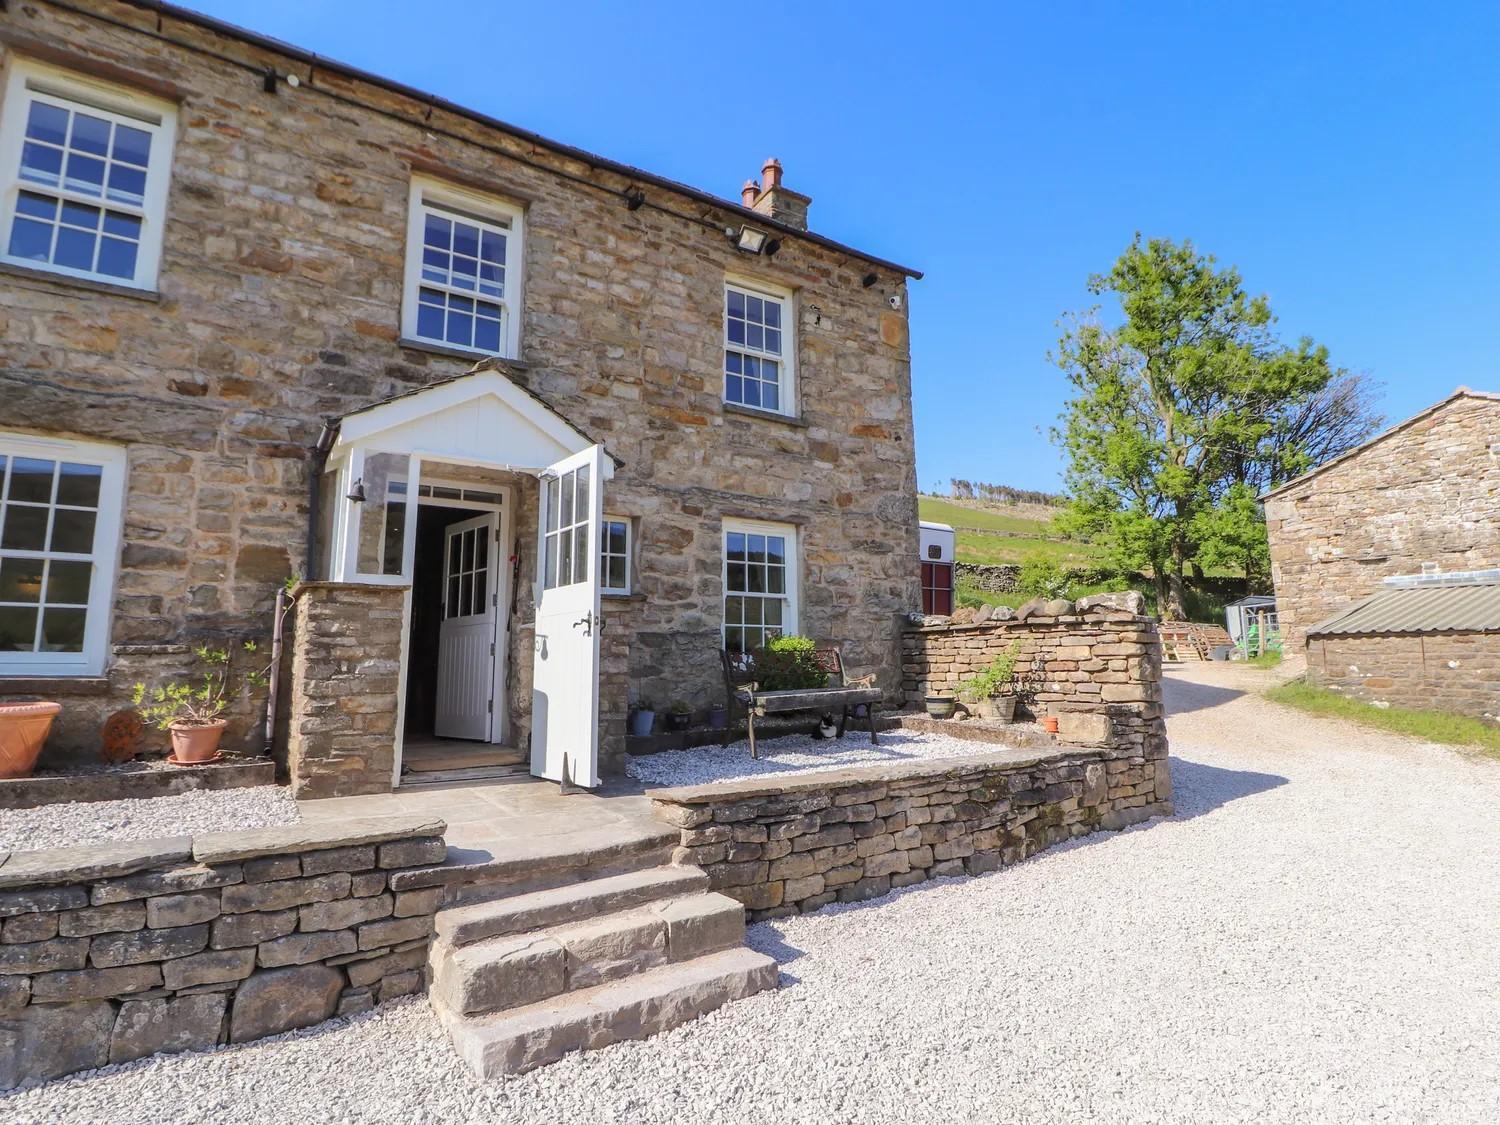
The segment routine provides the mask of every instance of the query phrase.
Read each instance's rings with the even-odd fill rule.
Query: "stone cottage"
[[[718,651],[791,630],[842,642],[848,664],[898,693],[900,615],[920,604],[906,289],[913,271],[807,230],[809,198],[786,187],[775,159],[729,200],[527,132],[438,98],[163,3],[38,1],[0,11],[0,486],[0,698],[55,698],[65,705],[49,753],[92,753],[102,718],[127,705],[133,684],[183,672],[195,644],[269,637],[277,589],[298,578],[285,673],[290,772],[303,793],[386,790],[400,778],[405,749],[452,738],[446,749],[529,747],[532,772],[592,784],[618,754],[632,700],[705,708],[718,695]],[[258,748],[261,701],[245,700],[230,733],[234,745]]]
[[[1348,633],[1350,623],[1381,627],[1374,632],[1391,636],[1452,631],[1440,623],[1463,620],[1465,630],[1485,618],[1484,596],[1431,595],[1446,608],[1428,613],[1435,600],[1397,592],[1423,586],[1422,575],[1448,586],[1488,582],[1484,572],[1500,565],[1500,395],[1462,389],[1356,449],[1267,494],[1264,499],[1279,620],[1288,651],[1307,652],[1313,677],[1346,678],[1350,660],[1324,659],[1330,638],[1375,635]],[[1365,655],[1351,665],[1376,678],[1379,691],[1413,679],[1413,661],[1422,665],[1421,646],[1415,642],[1383,645],[1378,666]],[[1351,619],[1346,612],[1379,594],[1379,611]],[[1460,596],[1461,610],[1454,618],[1448,601]],[[1403,620],[1413,625],[1405,632],[1387,627]],[[1416,691],[1410,701],[1420,704],[1423,692]],[[1323,640],[1308,637],[1316,625]],[[1419,600],[1426,609],[1411,612]]]

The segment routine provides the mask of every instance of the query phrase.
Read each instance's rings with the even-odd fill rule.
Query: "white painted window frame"
[[[721,329],[723,354],[731,350],[779,363],[780,373],[779,407],[775,410],[744,405],[728,399],[728,377],[725,360],[721,354],[721,399],[737,408],[793,417],[799,416],[797,368],[796,361],[798,346],[796,294],[794,290],[742,275],[730,273],[725,276],[721,301]],[[782,352],[779,356],[729,341],[728,295],[731,289],[762,299],[779,302],[782,310]]]
[[[782,626],[783,635],[797,634],[800,630],[800,586],[801,564],[799,530],[796,525],[739,518],[725,518],[722,522],[720,539],[721,572],[720,627],[720,644],[725,644],[727,625],[727,611],[726,600],[731,594],[728,585],[728,534],[735,533],[777,535],[785,538],[787,546],[786,582],[787,588],[782,598],[785,602]],[[740,595],[737,591],[735,596],[764,597],[767,601],[779,595]]]
[[[628,596],[633,592],[634,566],[633,556],[635,535],[632,518],[605,512],[598,532],[600,551],[600,584],[601,594],[608,596]],[[625,566],[625,584],[621,587],[610,586],[607,582],[608,570],[604,559],[618,556],[605,550],[606,543],[605,526],[612,523],[624,524],[626,539],[624,556]]]
[[[178,111],[172,102],[12,54],[0,110],[0,261],[29,269],[148,291],[156,290],[160,264]],[[24,182],[18,177],[29,108],[35,99],[82,110],[152,132],[152,149],[141,206],[115,203],[62,187],[53,188]],[[9,256],[8,248],[21,190],[137,215],[143,224],[133,279]]]
[[[123,446],[23,434],[0,432],[0,451],[8,455],[98,465],[102,469],[92,552],[62,556],[70,561],[88,561],[93,565],[87,609],[83,650],[77,653],[0,652],[0,684],[7,677],[65,677],[102,675],[106,667],[118,565],[121,551],[127,456]],[[54,558],[59,552],[6,550],[4,554],[33,558]]]
[[[404,339],[479,355],[513,359],[520,359],[520,329],[524,306],[524,208],[497,197],[482,194],[424,176],[414,176],[410,184],[400,332]],[[505,311],[499,351],[494,352],[418,335],[417,330],[425,220],[429,209],[483,224],[503,221],[506,244],[504,297],[499,299],[473,292],[428,284],[449,292],[501,304]]]

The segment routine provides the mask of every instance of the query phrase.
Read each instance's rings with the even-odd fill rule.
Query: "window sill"
[[[421,339],[402,336],[397,339],[397,345],[404,349],[475,362],[494,360],[522,369],[529,367],[525,362],[498,354],[455,347]]]
[[[642,593],[634,592],[614,591],[606,589],[601,589],[601,598],[615,603],[636,602],[646,602],[646,596]]]
[[[154,303],[161,303],[162,297],[158,291],[143,289],[79,277],[43,269],[28,267],[9,262],[0,262],[0,275],[71,289],[80,289]]]
[[[725,401],[722,405],[725,414],[734,414],[766,420],[804,429],[809,424],[802,417],[742,405]]]

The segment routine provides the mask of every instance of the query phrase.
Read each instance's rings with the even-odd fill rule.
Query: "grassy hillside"
[[[1097,560],[1097,553],[1087,544],[1063,539],[1056,530],[1048,509],[1039,505],[986,505],[923,495],[919,499],[920,519],[949,524],[956,528],[957,557],[960,562],[998,564],[1049,561],[1063,567],[1089,565]]]

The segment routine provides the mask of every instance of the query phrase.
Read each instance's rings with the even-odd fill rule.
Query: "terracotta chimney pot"
[[[762,168],[765,191],[772,191],[781,186],[781,180],[783,169],[779,159],[769,156]]]
[[[755,180],[747,180],[742,187],[741,192],[743,206],[748,208],[753,207],[760,192],[759,186]]]

